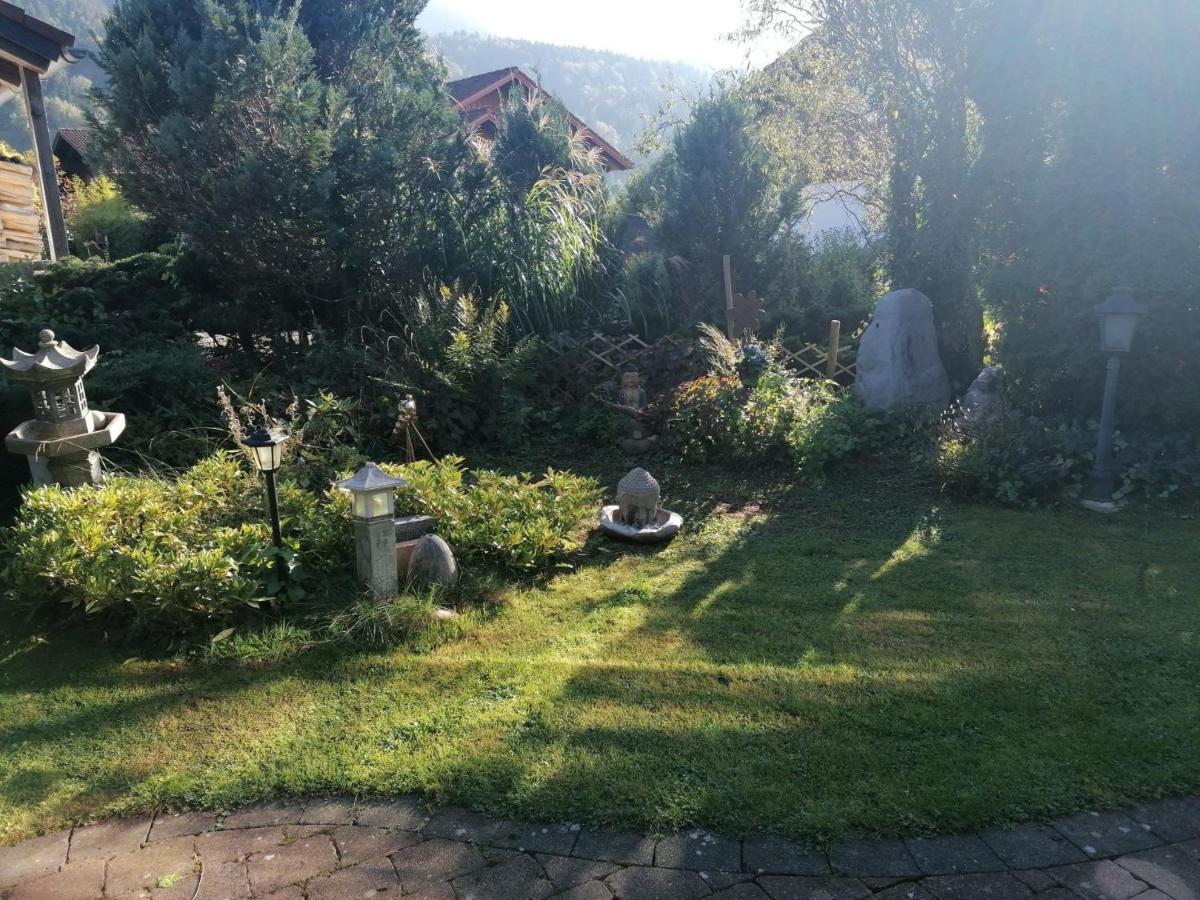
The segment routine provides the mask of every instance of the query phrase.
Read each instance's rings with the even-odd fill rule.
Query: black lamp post
[[[1133,298],[1129,287],[1119,284],[1105,302],[1095,308],[1101,321],[1102,349],[1108,356],[1100,424],[1093,470],[1083,504],[1093,510],[1105,512],[1115,511],[1116,507],[1113,497],[1116,487],[1116,474],[1113,456],[1113,439],[1115,428],[1115,407],[1121,355],[1130,351],[1141,309]]]
[[[265,475],[269,515],[271,519],[273,538],[276,547],[282,550],[283,546],[277,496],[275,473],[281,465],[284,445],[288,436],[261,426],[242,440],[243,446],[251,450],[256,468]],[[277,560],[277,567],[281,578],[286,577],[287,571],[286,562],[281,554]]]

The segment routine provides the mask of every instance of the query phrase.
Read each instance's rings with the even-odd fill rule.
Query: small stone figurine
[[[660,508],[660,488],[658,482],[644,469],[639,467],[632,470],[617,484],[617,504],[603,506],[598,523],[601,530],[611,537],[641,543],[657,543],[667,541],[677,533],[682,525],[682,519],[679,514]]]
[[[620,390],[618,394],[618,403],[613,406],[627,417],[626,433],[620,442],[622,449],[631,453],[644,451],[654,444],[656,437],[650,433],[645,424],[648,403],[646,393],[641,384],[639,373],[635,369],[622,373]]]
[[[660,485],[645,469],[639,467],[632,470],[617,484],[617,503],[618,509],[614,519],[621,523],[641,527],[657,523],[660,495]]]

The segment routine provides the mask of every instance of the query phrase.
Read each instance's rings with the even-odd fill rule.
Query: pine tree
[[[180,236],[211,272],[225,301],[208,311],[227,332],[232,324],[245,334],[267,326],[286,330],[339,319],[338,303],[383,281],[419,272],[430,263],[447,185],[469,153],[441,84],[441,72],[426,56],[413,22],[423,3],[380,4],[371,0],[306,0],[288,9],[264,0],[122,0],[109,18],[100,61],[109,78],[95,123],[97,141],[128,198]]]

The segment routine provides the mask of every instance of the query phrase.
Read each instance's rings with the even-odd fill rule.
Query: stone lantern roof
[[[99,350],[98,345],[83,351],[76,350],[64,341],[56,340],[53,331],[47,329],[39,332],[39,350],[35,353],[29,353],[14,346],[11,360],[0,358],[0,364],[12,374],[15,380],[46,384],[79,379],[92,370],[97,361]]]
[[[345,491],[353,493],[361,493],[393,488],[408,484],[402,479],[393,477],[387,474],[373,462],[367,462],[353,477],[337,482],[335,486]]]

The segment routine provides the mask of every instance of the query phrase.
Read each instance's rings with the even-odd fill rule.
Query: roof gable
[[[504,96],[513,84],[520,84],[530,91],[550,100],[554,99],[535,81],[517,67],[508,67],[448,82],[447,87],[454,99],[456,107],[467,117],[472,126],[489,119],[477,109],[470,109],[471,105],[494,92]],[[577,134],[581,135],[586,142],[600,150],[609,171],[621,171],[632,169],[634,165],[631,160],[597,134],[584,122],[564,107],[568,119]]]

